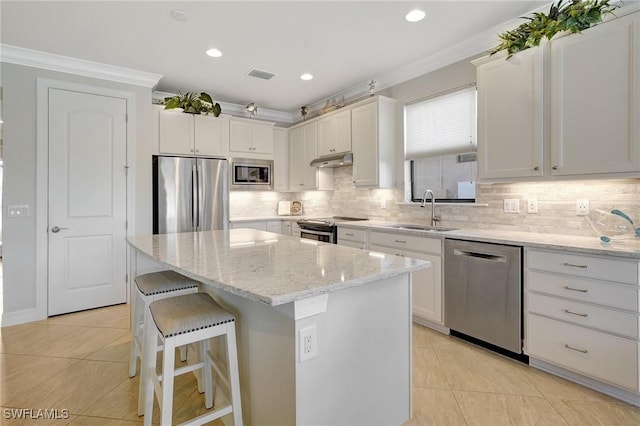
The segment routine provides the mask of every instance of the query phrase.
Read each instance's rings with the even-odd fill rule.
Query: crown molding
[[[261,108],[258,104],[258,114],[253,118],[257,120],[271,121],[286,124],[291,124],[295,121],[293,113],[283,111]],[[246,111],[244,105],[237,104],[216,100],[215,102],[219,103],[224,114],[232,115],[237,117],[250,118],[249,114]],[[175,95],[175,93],[171,93],[158,91],[154,91],[152,94],[152,102],[157,103],[167,97],[171,97]]]
[[[152,88],[157,85],[162,75],[101,63],[29,49],[0,43],[0,62],[4,62],[19,65],[44,69],[123,83]]]

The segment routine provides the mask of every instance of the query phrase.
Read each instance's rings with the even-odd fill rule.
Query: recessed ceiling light
[[[188,13],[184,10],[180,9],[173,9],[169,12],[173,18],[178,21],[187,21],[190,17]]]
[[[413,9],[415,10],[410,11],[405,17],[406,20],[410,22],[416,22],[420,21],[424,19],[426,15],[424,11],[417,9]]]
[[[314,78],[313,75],[309,74],[310,73],[305,73],[300,76],[300,80],[301,79],[306,81],[311,80]]]
[[[222,56],[222,52],[219,50],[215,48],[212,48],[208,50],[207,49],[206,53],[208,56],[216,58]]]

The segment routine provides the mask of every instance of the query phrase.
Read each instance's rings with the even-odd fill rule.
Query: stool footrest
[[[200,369],[204,367],[204,362],[199,362],[197,363],[196,363],[181,367],[175,369],[174,372],[174,376],[176,376],[180,375]]]
[[[180,424],[179,426],[191,426],[202,425],[222,417],[229,414],[233,412],[232,406],[230,404],[209,413],[204,414],[188,421]]]

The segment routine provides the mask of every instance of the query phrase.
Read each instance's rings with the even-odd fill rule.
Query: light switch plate
[[[504,213],[515,213],[515,214],[519,213],[519,199],[504,199],[503,209]]]
[[[8,208],[7,216],[10,217],[29,217],[30,215],[30,206],[28,205],[9,205]]]

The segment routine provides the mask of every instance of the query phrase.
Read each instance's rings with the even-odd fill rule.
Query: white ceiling
[[[421,62],[494,27],[523,15],[547,3],[539,0],[479,1],[191,1],[70,1],[0,1],[1,43],[164,75],[156,90],[168,92],[195,90],[209,92],[216,100],[240,104],[252,101],[264,108],[292,112],[346,90]],[[427,12],[427,18],[420,23],[407,23],[403,16],[416,6]],[[246,76],[253,67],[274,73],[276,77],[267,81]],[[171,9],[182,9],[191,16],[187,22],[176,21],[170,15]],[[203,53],[212,46],[220,49],[224,55],[216,60]],[[298,76],[307,71],[316,77],[311,81],[301,81]]]

